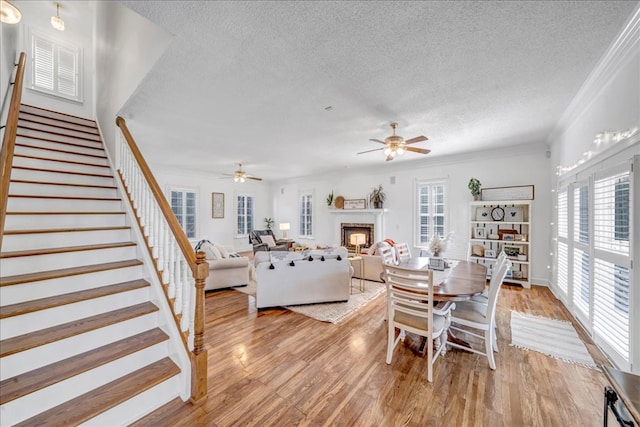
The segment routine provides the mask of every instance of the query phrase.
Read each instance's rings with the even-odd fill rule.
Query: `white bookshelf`
[[[486,266],[489,278],[493,272],[493,266],[499,253],[504,249],[512,263],[512,268],[507,274],[504,282],[519,284],[526,288],[530,288],[531,284],[530,275],[532,270],[530,261],[532,232],[531,221],[531,200],[509,200],[505,201],[478,201],[470,202],[469,211],[469,240],[468,259]]]

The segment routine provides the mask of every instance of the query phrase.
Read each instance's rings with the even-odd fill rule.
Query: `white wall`
[[[9,91],[9,86],[13,79],[15,64],[18,58],[17,49],[17,41],[19,24],[8,24],[0,23],[0,104],[1,102],[0,111],[4,112],[9,106],[10,100],[9,98],[12,91]],[[5,124],[5,116],[3,116],[1,124]]]
[[[303,192],[313,191],[314,197],[314,239],[308,242],[313,245],[328,245],[340,243],[339,228],[341,222],[375,222],[372,215],[340,214],[330,213],[325,201],[326,197],[331,191],[348,199],[366,198],[374,186],[382,184],[388,196],[384,206],[389,210],[383,216],[384,238],[408,242],[411,247],[415,242],[415,209],[414,184],[416,180],[446,179],[448,183],[449,202],[448,229],[454,232],[453,241],[445,255],[454,258],[466,258],[469,233],[469,210],[468,203],[473,199],[466,185],[471,177],[477,177],[484,187],[535,185],[535,199],[533,203],[532,268],[532,279],[535,284],[547,284],[549,277],[549,260],[551,184],[552,171],[546,145],[538,144],[500,150],[471,153],[467,155],[444,158],[435,158],[403,163],[385,164],[382,158],[379,170],[368,170],[339,173],[324,177],[312,177],[273,184],[274,222],[291,222],[292,228],[288,236],[298,240],[298,196]],[[395,177],[395,184],[390,184],[391,177]]]
[[[187,168],[181,171],[177,170],[157,170],[152,167],[154,175],[158,183],[169,201],[170,187],[179,187],[195,190],[197,194],[198,205],[197,218],[197,238],[192,240],[192,244],[203,238],[224,245],[227,249],[236,251],[249,250],[251,246],[246,236],[240,237],[236,235],[235,204],[236,196],[239,192],[253,195],[255,202],[255,229],[265,229],[263,218],[272,216],[270,188],[265,183],[248,180],[242,184],[236,183],[231,179],[221,179],[220,175],[209,174],[198,172],[189,172]],[[224,193],[225,197],[224,218],[212,219],[212,192]],[[278,233],[276,224],[276,234]]]
[[[55,30],[50,24],[50,17],[56,13],[55,3],[45,1],[14,1],[12,3],[22,11],[22,19],[18,26],[18,33],[17,41],[18,53],[23,52],[27,53],[27,59],[22,103],[49,109],[87,118],[94,118],[93,77],[94,79],[93,33],[91,21],[87,22],[86,16],[92,14],[89,2],[61,2],[60,15],[65,22],[65,31]],[[71,44],[82,49],[83,53],[82,72],[82,102],[77,102],[31,90],[29,86],[31,81],[31,60],[30,31],[35,31],[61,44]]]
[[[165,51],[172,38],[171,34],[129,9],[114,1],[102,2],[96,2],[95,42],[96,56],[96,114],[104,139],[105,146],[113,158],[116,131],[115,118],[152,67]],[[135,126],[134,118],[125,117],[130,128]],[[134,138],[136,133],[132,131]]]

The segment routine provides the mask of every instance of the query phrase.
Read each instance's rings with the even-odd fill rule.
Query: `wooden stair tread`
[[[84,156],[102,159],[107,159],[107,156],[103,155],[84,153],[53,148],[47,147],[41,147],[36,145],[32,145],[24,143],[16,142],[15,145],[16,147],[20,147],[33,149],[50,151],[67,154],[73,155]]]
[[[81,126],[91,129],[87,130],[77,129],[71,126],[58,124],[54,123],[48,123],[44,121],[34,119],[20,116],[18,120],[25,122],[32,123],[37,125],[48,126],[56,128],[73,132],[78,132],[86,134],[93,136],[100,136],[96,128],[80,124],[77,126]],[[67,124],[74,124],[66,121],[61,121],[53,118],[48,118],[46,119]],[[41,116],[35,116],[38,117],[43,117]]]
[[[28,155],[16,153],[14,156],[16,158],[25,158],[29,159],[47,161],[76,165],[95,167],[105,168],[110,169],[110,165],[88,163],[86,162],[81,162],[62,159],[58,159],[54,158],[37,156],[32,155]]]
[[[95,135],[99,138],[91,138],[82,136],[72,135],[62,132],[56,132],[52,130],[42,129],[35,127],[27,126],[18,124],[17,128],[23,129],[55,135],[62,136],[68,138],[83,140],[93,142],[101,142],[99,135]]]
[[[17,166],[13,165],[12,169],[28,170],[28,171],[43,172],[57,173],[73,175],[90,176],[94,177],[111,178],[113,179],[115,177],[112,175],[106,175],[102,174],[71,171],[59,170],[53,169],[37,168],[21,166]]]
[[[76,252],[92,250],[107,249],[131,246],[135,246],[136,242],[120,242],[116,243],[97,244],[54,248],[48,248],[24,250],[18,251],[4,252],[0,253],[0,258],[5,259],[10,258],[51,254],[56,254],[70,252]]]
[[[73,321],[17,336],[0,341],[0,358],[74,336],[154,312],[159,308],[150,302],[144,302],[139,304],[120,309]]]
[[[144,263],[136,258],[128,260],[88,265],[77,267],[45,271],[9,276],[0,278],[0,286],[8,286],[37,281],[53,279],[62,277],[93,273],[98,272],[115,269],[125,268],[142,265]]]
[[[21,134],[22,133],[17,133],[16,138],[20,137],[21,138],[26,138],[35,140],[44,141],[65,145],[82,148],[90,149],[99,151],[104,152],[104,148],[102,147],[90,146],[83,144],[66,141],[62,141],[54,139],[37,136]]]
[[[9,194],[8,197],[22,198],[45,199],[75,200],[98,201],[121,201],[122,199],[118,197],[89,197],[67,196],[59,196],[43,195],[21,194]]]
[[[149,282],[143,279],[135,280],[93,288],[81,291],[57,295],[39,299],[34,299],[20,303],[13,304],[0,307],[0,319],[7,318],[37,311],[97,298],[118,293],[125,292],[150,286]]]
[[[96,127],[96,123],[95,120],[79,116],[48,109],[24,103],[21,103],[19,113],[32,114],[37,114],[30,111],[23,110],[22,107],[24,107],[42,111],[56,114],[56,117],[54,118],[50,116],[42,116],[56,120],[64,121],[58,116],[63,116],[71,118],[78,120],[82,120],[91,123],[91,127],[92,126]]]
[[[21,397],[77,375],[106,364],[123,357],[167,340],[169,336],[158,327],[109,344],[25,373],[0,381],[0,404],[4,404]]]
[[[5,230],[4,235],[18,235],[33,234],[56,233],[83,232],[94,231],[115,231],[120,230],[131,229],[131,226],[114,226],[110,227],[96,227],[74,228],[65,228],[43,229],[36,229],[14,230]]]
[[[11,179],[10,182],[13,183],[17,183],[36,184],[41,185],[62,186],[85,187],[92,188],[117,189],[117,186],[113,185],[99,185],[95,184],[73,183],[66,183],[46,181],[40,181],[17,179]]]
[[[169,358],[165,358],[107,384],[26,420],[15,426],[51,425],[77,425],[87,421],[105,411],[112,408],[136,395],[145,391],[180,373],[179,367]]]

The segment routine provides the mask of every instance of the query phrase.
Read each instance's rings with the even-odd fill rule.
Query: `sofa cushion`
[[[226,248],[223,246],[218,244],[214,244],[216,248],[220,253],[222,258],[225,259],[229,258],[230,256],[228,255],[230,255]]]
[[[213,243],[206,242],[201,245],[200,250],[204,251],[206,255],[206,259],[211,260],[217,260],[222,259],[222,256],[220,252]]]
[[[276,243],[273,237],[269,235],[264,235],[260,237],[262,242],[262,243],[266,243],[268,247],[272,247],[276,245]]]

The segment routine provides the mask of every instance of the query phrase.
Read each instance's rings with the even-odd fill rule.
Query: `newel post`
[[[191,356],[191,367],[192,371],[191,380],[191,401],[195,403],[207,395],[207,351],[204,346],[204,293],[205,281],[209,273],[209,267],[206,261],[204,252],[200,251],[196,253],[195,284],[195,303],[194,326],[194,347]]]

